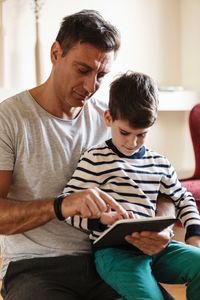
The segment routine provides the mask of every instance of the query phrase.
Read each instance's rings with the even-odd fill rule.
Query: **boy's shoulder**
[[[107,144],[106,141],[103,143],[97,144],[91,147],[82,154],[80,159],[88,159],[102,161],[102,160],[107,161],[113,159],[113,156],[117,157],[116,156],[116,155],[113,151]]]
[[[149,148],[145,146],[145,153],[144,157],[147,158],[151,159],[149,158],[155,159],[166,160],[164,161],[168,160],[166,156],[154,150],[150,149]]]
[[[106,149],[110,149],[109,148],[106,143],[107,142],[102,142],[104,143],[97,144],[91,147],[84,152],[83,155],[88,155],[86,154],[92,155],[96,153],[102,153],[106,151],[108,150]]]

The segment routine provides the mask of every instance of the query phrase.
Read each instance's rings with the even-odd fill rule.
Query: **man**
[[[2,272],[3,282],[2,296],[6,299],[12,300],[39,299],[45,300],[58,299],[116,299],[120,297],[100,279],[96,273],[87,234],[79,231],[60,221],[70,216],[78,215],[88,218],[98,218],[109,206],[127,218],[126,211],[108,195],[97,188],[90,189],[68,196],[63,199],[58,198],[54,199],[63,189],[75,169],[81,153],[91,146],[108,138],[109,134],[102,120],[102,112],[105,108],[103,104],[91,97],[98,89],[104,76],[109,72],[113,60],[120,46],[119,34],[115,28],[107,22],[95,11],[82,11],[64,19],[56,39],[51,48],[52,71],[46,82],[30,91],[25,91],[1,103],[0,108],[0,130],[1,134],[0,143],[0,208],[1,212],[0,225],[0,232],[3,236],[2,241],[3,268]],[[160,251],[169,242],[169,233],[164,232],[159,235],[155,233],[145,233],[144,237],[136,238],[130,237],[129,241],[143,250],[148,247],[152,254]]]

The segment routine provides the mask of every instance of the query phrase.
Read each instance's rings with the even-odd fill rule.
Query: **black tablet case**
[[[162,217],[153,217],[155,218],[151,218],[131,219],[125,220],[125,219],[117,221],[112,225],[99,237],[94,241],[93,245],[94,249],[98,249],[107,247],[111,247],[122,246],[126,244],[127,244],[127,242],[124,237],[134,232],[151,231],[159,232],[171,225],[175,223],[177,220],[176,218]]]

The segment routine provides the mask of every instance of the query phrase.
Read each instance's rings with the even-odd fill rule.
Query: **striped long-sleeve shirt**
[[[67,194],[93,187],[98,187],[102,190],[110,195],[123,206],[126,210],[134,213],[135,218],[148,217],[154,217],[156,212],[157,199],[159,192],[168,195],[173,201],[177,211],[177,215],[186,229],[186,238],[195,235],[200,235],[200,216],[194,199],[191,193],[186,190],[181,184],[177,177],[175,170],[165,157],[143,146],[139,150],[130,157],[125,156],[116,149],[111,140],[107,140],[104,144],[92,148],[84,153],[81,157],[76,170],[71,179],[66,186],[63,192]],[[102,226],[97,224],[99,220],[92,220],[76,216],[66,220],[66,222],[80,229],[88,231],[91,239],[93,240],[102,233]]]

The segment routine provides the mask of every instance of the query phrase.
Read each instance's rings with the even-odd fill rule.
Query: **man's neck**
[[[83,107],[67,107],[67,105],[64,106],[59,100],[56,96],[54,92],[50,87],[46,81],[45,83],[30,90],[29,91],[31,95],[34,99],[40,106],[51,114],[55,116],[64,120],[71,120],[76,118],[80,112],[82,108]]]

